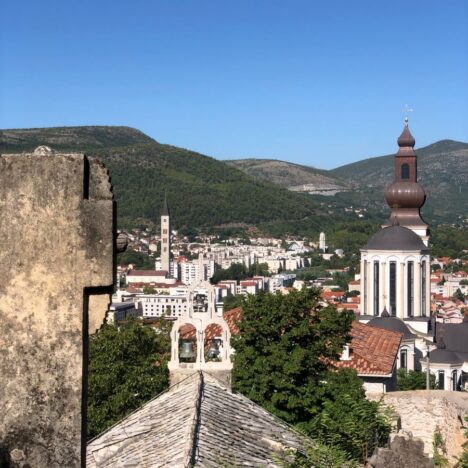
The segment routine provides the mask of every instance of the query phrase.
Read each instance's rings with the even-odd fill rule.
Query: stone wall
[[[434,433],[438,427],[447,448],[447,456],[453,465],[461,452],[464,439],[464,418],[468,413],[468,393],[433,390],[429,391],[423,390],[417,391],[395,392],[386,393],[383,397],[385,404],[393,407],[401,419],[401,429],[412,433],[415,438],[419,438],[423,441],[425,453],[432,455],[432,446]],[[378,399],[383,395],[367,395],[371,399]]]
[[[82,154],[56,154],[48,148],[40,147],[32,154],[4,155],[0,157],[0,380],[0,453],[4,458],[3,463],[19,467],[84,467],[85,429],[87,357],[88,326],[94,332],[103,322],[113,283],[114,205],[108,174],[104,166]]]

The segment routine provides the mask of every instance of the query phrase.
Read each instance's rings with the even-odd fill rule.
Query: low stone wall
[[[468,393],[433,390],[420,390],[416,391],[394,392],[383,394],[384,404],[394,408],[401,419],[401,429],[412,433],[415,438],[420,438],[424,443],[424,452],[432,456],[433,452],[432,444],[435,431],[438,427],[446,446],[446,455],[452,465],[456,462],[456,458],[462,451],[462,445],[464,441],[465,423],[464,418],[468,413]],[[379,400],[383,395],[369,394],[368,399]]]

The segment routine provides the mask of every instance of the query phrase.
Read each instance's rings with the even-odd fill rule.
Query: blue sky
[[[410,126],[419,147],[444,138],[468,141],[468,3],[464,0],[362,1],[236,0],[182,0],[75,1],[63,0],[27,1],[3,0],[0,34],[0,128],[16,128],[77,125],[125,125],[136,127],[161,142],[188,148],[222,159],[252,157],[281,159],[323,168],[331,168],[366,157],[394,152],[403,123],[405,103],[411,105]]]

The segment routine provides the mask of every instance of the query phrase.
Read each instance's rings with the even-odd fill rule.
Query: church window
[[[458,383],[457,370],[453,370],[452,373],[452,389],[453,391],[457,391]]]
[[[163,252],[167,252],[167,247],[164,247],[163,250]]]
[[[162,241],[163,243],[167,243],[167,238],[163,238]]]
[[[427,278],[426,271],[426,262],[424,259],[421,264],[421,282],[422,280],[421,288],[421,292],[422,296],[421,301],[421,314],[422,316],[426,316],[426,306],[427,308],[426,301],[426,282]]]
[[[410,169],[408,164],[407,163],[403,163],[401,167],[401,179],[409,179],[410,177]]]
[[[400,368],[407,369],[407,351],[406,349],[402,349],[400,352]]]
[[[411,261],[407,263],[407,313],[408,317],[412,317],[414,313],[414,262]]]
[[[378,261],[374,261],[374,285],[373,283],[374,289],[374,309],[373,311],[375,316],[379,316],[379,292],[380,294],[379,287],[379,263]]]
[[[167,229],[163,229],[163,234],[167,234]]]
[[[396,263],[397,262],[394,261],[390,262],[389,288],[390,298],[390,313],[392,316],[396,316]]]
[[[445,372],[441,370],[439,370],[438,373],[438,389],[440,390],[444,390],[445,388]]]

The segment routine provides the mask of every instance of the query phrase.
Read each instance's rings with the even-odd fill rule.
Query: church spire
[[[424,190],[417,182],[417,157],[414,151],[415,140],[409,129],[408,118],[405,118],[405,122],[403,130],[397,141],[399,149],[395,156],[395,166],[394,181],[388,188],[385,195],[388,204],[392,210],[390,220],[385,226],[391,226],[396,217],[400,225],[409,228],[419,235],[426,245],[428,245],[428,226],[422,218],[420,212],[421,207],[424,205],[426,197]]]
[[[162,211],[161,216],[170,216],[169,207],[168,208],[167,198],[167,194],[165,190],[164,197],[163,207]]]

